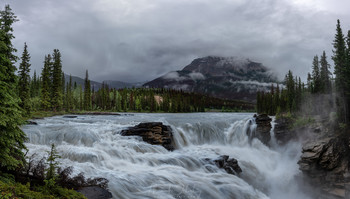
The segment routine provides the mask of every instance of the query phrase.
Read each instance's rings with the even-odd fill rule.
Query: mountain
[[[103,82],[108,85],[110,89],[111,88],[120,89],[125,88],[129,88],[136,87],[134,88],[142,87],[142,84],[144,83],[130,83],[118,81],[117,81],[108,80]],[[78,84],[76,85],[81,85],[84,89],[85,79],[76,76],[72,76],[72,83],[76,82]],[[96,81],[90,80],[91,88],[93,88],[96,90],[100,89],[102,87],[102,83]],[[65,82],[68,83],[69,81],[70,76],[66,74],[65,75]]]
[[[208,57],[199,58],[194,60],[188,65],[181,70],[170,72],[143,85],[145,87],[162,88],[181,89],[185,91],[195,92],[226,99],[235,99],[255,102],[257,91],[262,90],[266,91],[270,89],[271,84],[277,82],[277,77],[266,67],[260,63],[254,62],[248,59],[233,57],[228,57],[206,56]]]

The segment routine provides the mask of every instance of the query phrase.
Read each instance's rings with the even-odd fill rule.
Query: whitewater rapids
[[[28,125],[21,127],[28,137],[27,145],[30,154],[36,153],[38,157],[47,156],[51,143],[55,144],[59,153],[62,157],[60,161],[62,167],[74,166],[74,174],[82,172],[88,177],[103,177],[109,180],[109,190],[115,198],[138,198],[185,199],[198,198],[219,199],[223,198],[232,199],[293,199],[297,198],[304,199],[310,198],[299,188],[296,176],[300,174],[297,163],[301,153],[301,147],[299,143],[291,143],[283,148],[266,146],[256,139],[250,140],[246,133],[248,129],[254,130],[255,126],[252,113],[192,113],[190,114],[127,114],[119,116],[79,116],[75,118],[66,118],[62,116],[58,116],[35,120],[39,125]],[[166,125],[170,125],[173,131],[176,148],[172,153],[161,146],[156,146],[143,142],[140,137],[132,136],[121,136],[119,131],[138,124],[142,122],[162,122]],[[213,165],[209,165],[204,159],[208,158],[215,159],[222,155],[227,155],[238,160],[239,164],[243,171],[240,175],[236,176],[229,174]]]

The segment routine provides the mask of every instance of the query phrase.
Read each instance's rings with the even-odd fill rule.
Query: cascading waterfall
[[[66,118],[59,116],[36,120],[39,125],[29,125],[22,127],[29,139],[26,144],[31,154],[36,153],[38,157],[45,156],[50,147],[50,143],[55,143],[58,151],[62,157],[60,161],[62,167],[73,166],[75,174],[82,172],[88,177],[103,177],[109,180],[109,189],[115,198],[243,198],[261,199],[268,198],[279,199],[310,198],[300,190],[295,179],[299,172],[297,162],[300,155],[300,144],[292,143],[282,148],[269,148],[256,139],[250,140],[246,130],[255,128],[251,113],[195,113],[193,114],[139,114],[115,116],[79,116],[75,118]],[[140,137],[128,137],[119,135],[121,130],[142,122],[155,122],[161,122],[172,127],[175,142],[177,149],[171,153],[161,146],[151,145],[142,141]],[[204,161],[205,158],[215,159],[221,155],[228,155],[236,159],[243,171],[239,176],[228,174],[223,170]]]

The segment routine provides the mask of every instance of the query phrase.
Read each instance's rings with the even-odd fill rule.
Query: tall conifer
[[[27,49],[27,45],[28,44],[24,43],[24,48],[21,59],[22,61],[19,66],[19,77],[18,86],[19,96],[21,100],[20,106],[24,109],[25,113],[25,115],[30,115],[30,111],[31,109],[29,100],[30,98],[30,75],[29,77],[30,68],[31,64],[29,63],[30,61],[30,56]]]
[[[86,70],[86,74],[84,84],[84,109],[86,110],[90,110],[91,108],[91,88],[90,81],[88,75],[88,70]]]
[[[323,51],[323,53],[320,59],[320,70],[321,88],[322,92],[330,92],[331,87],[330,76],[331,72],[330,74],[329,67],[330,67],[328,63],[327,58],[325,51]]]
[[[52,85],[51,78],[51,56],[50,54],[46,56],[45,55],[44,65],[41,75],[42,82],[40,100],[41,98],[41,105],[43,109],[44,110],[48,111],[51,107],[51,83]]]
[[[20,100],[15,92],[16,82],[16,77],[15,73],[16,67],[13,65],[17,58],[13,53],[16,51],[12,44],[12,40],[14,37],[12,33],[12,24],[17,21],[16,17],[12,11],[9,5],[6,5],[4,10],[0,12],[0,111],[0,169],[4,168],[9,170],[13,170],[24,163],[24,156],[22,151],[25,147],[24,143],[25,135],[18,126],[22,123],[20,108],[18,104]]]
[[[58,49],[54,49],[53,55],[52,76],[53,74],[52,85],[52,95],[53,93],[51,105],[54,111],[60,111],[63,105],[62,80],[62,69],[61,54]]]
[[[350,83],[350,79],[347,74],[349,73],[349,69],[347,66],[347,60],[345,39],[341,28],[339,18],[337,21],[335,38],[333,42],[333,54],[332,58],[334,62],[334,74],[336,75],[335,79],[335,83],[337,91],[339,95],[337,99],[338,112],[339,120],[348,124],[349,120],[349,95],[348,90],[350,89],[349,85]]]

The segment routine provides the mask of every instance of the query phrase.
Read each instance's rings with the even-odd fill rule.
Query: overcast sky
[[[87,68],[91,79],[100,81],[105,80],[116,80],[130,82],[139,82],[151,80],[170,71],[180,70],[194,59],[208,55],[225,56],[242,56],[270,67],[282,76],[290,69],[304,79],[311,66],[313,56],[326,50],[331,65],[332,43],[335,33],[336,19],[340,19],[344,33],[350,29],[350,0],[345,0],[10,0],[0,0],[2,8],[8,2],[20,21],[14,25],[15,37],[14,44],[18,51],[18,55],[22,54],[24,42],[27,42],[31,57],[32,71],[41,72],[45,54],[52,53],[53,49],[57,48],[62,52],[63,68],[64,72],[76,76],[84,77]]]

